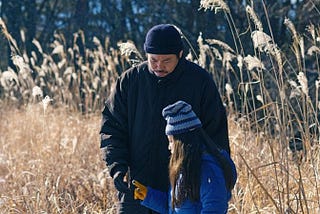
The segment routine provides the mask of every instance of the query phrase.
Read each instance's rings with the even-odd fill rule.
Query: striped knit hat
[[[199,119],[193,111],[190,105],[187,103],[183,101],[177,101],[176,103],[169,105],[163,109],[162,114],[165,119],[166,119],[167,123],[165,131],[166,135],[175,135],[187,132],[192,130],[198,128],[202,127],[201,121]]]

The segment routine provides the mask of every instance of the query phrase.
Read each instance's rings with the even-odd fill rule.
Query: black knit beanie
[[[161,24],[153,27],[149,30],[146,36],[144,45],[144,49],[146,53],[157,54],[178,54],[183,48],[183,46],[180,34],[176,28],[173,25],[169,24]]]

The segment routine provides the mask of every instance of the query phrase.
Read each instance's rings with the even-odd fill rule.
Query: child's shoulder
[[[201,168],[202,168],[201,172],[202,176],[220,176],[220,174],[223,175],[222,169],[221,168],[216,158],[211,155],[207,153],[204,153],[202,156],[202,164]]]

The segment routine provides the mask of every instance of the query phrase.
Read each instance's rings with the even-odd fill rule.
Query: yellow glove
[[[132,182],[135,187],[134,194],[134,199],[144,200],[147,194],[147,187],[138,182],[139,181],[133,180]]]

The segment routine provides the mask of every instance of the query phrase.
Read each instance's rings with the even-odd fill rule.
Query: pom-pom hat
[[[201,121],[199,119],[193,111],[191,105],[183,101],[177,101],[176,103],[169,105],[163,109],[162,114],[165,119],[166,119],[167,123],[165,130],[166,135],[175,135],[183,133],[194,130],[194,129],[202,127]]]
[[[146,53],[157,54],[179,54],[179,53],[183,48],[183,46],[180,34],[178,30],[173,25],[169,24],[161,24],[153,27],[149,30],[146,36],[144,45],[144,49]]]

